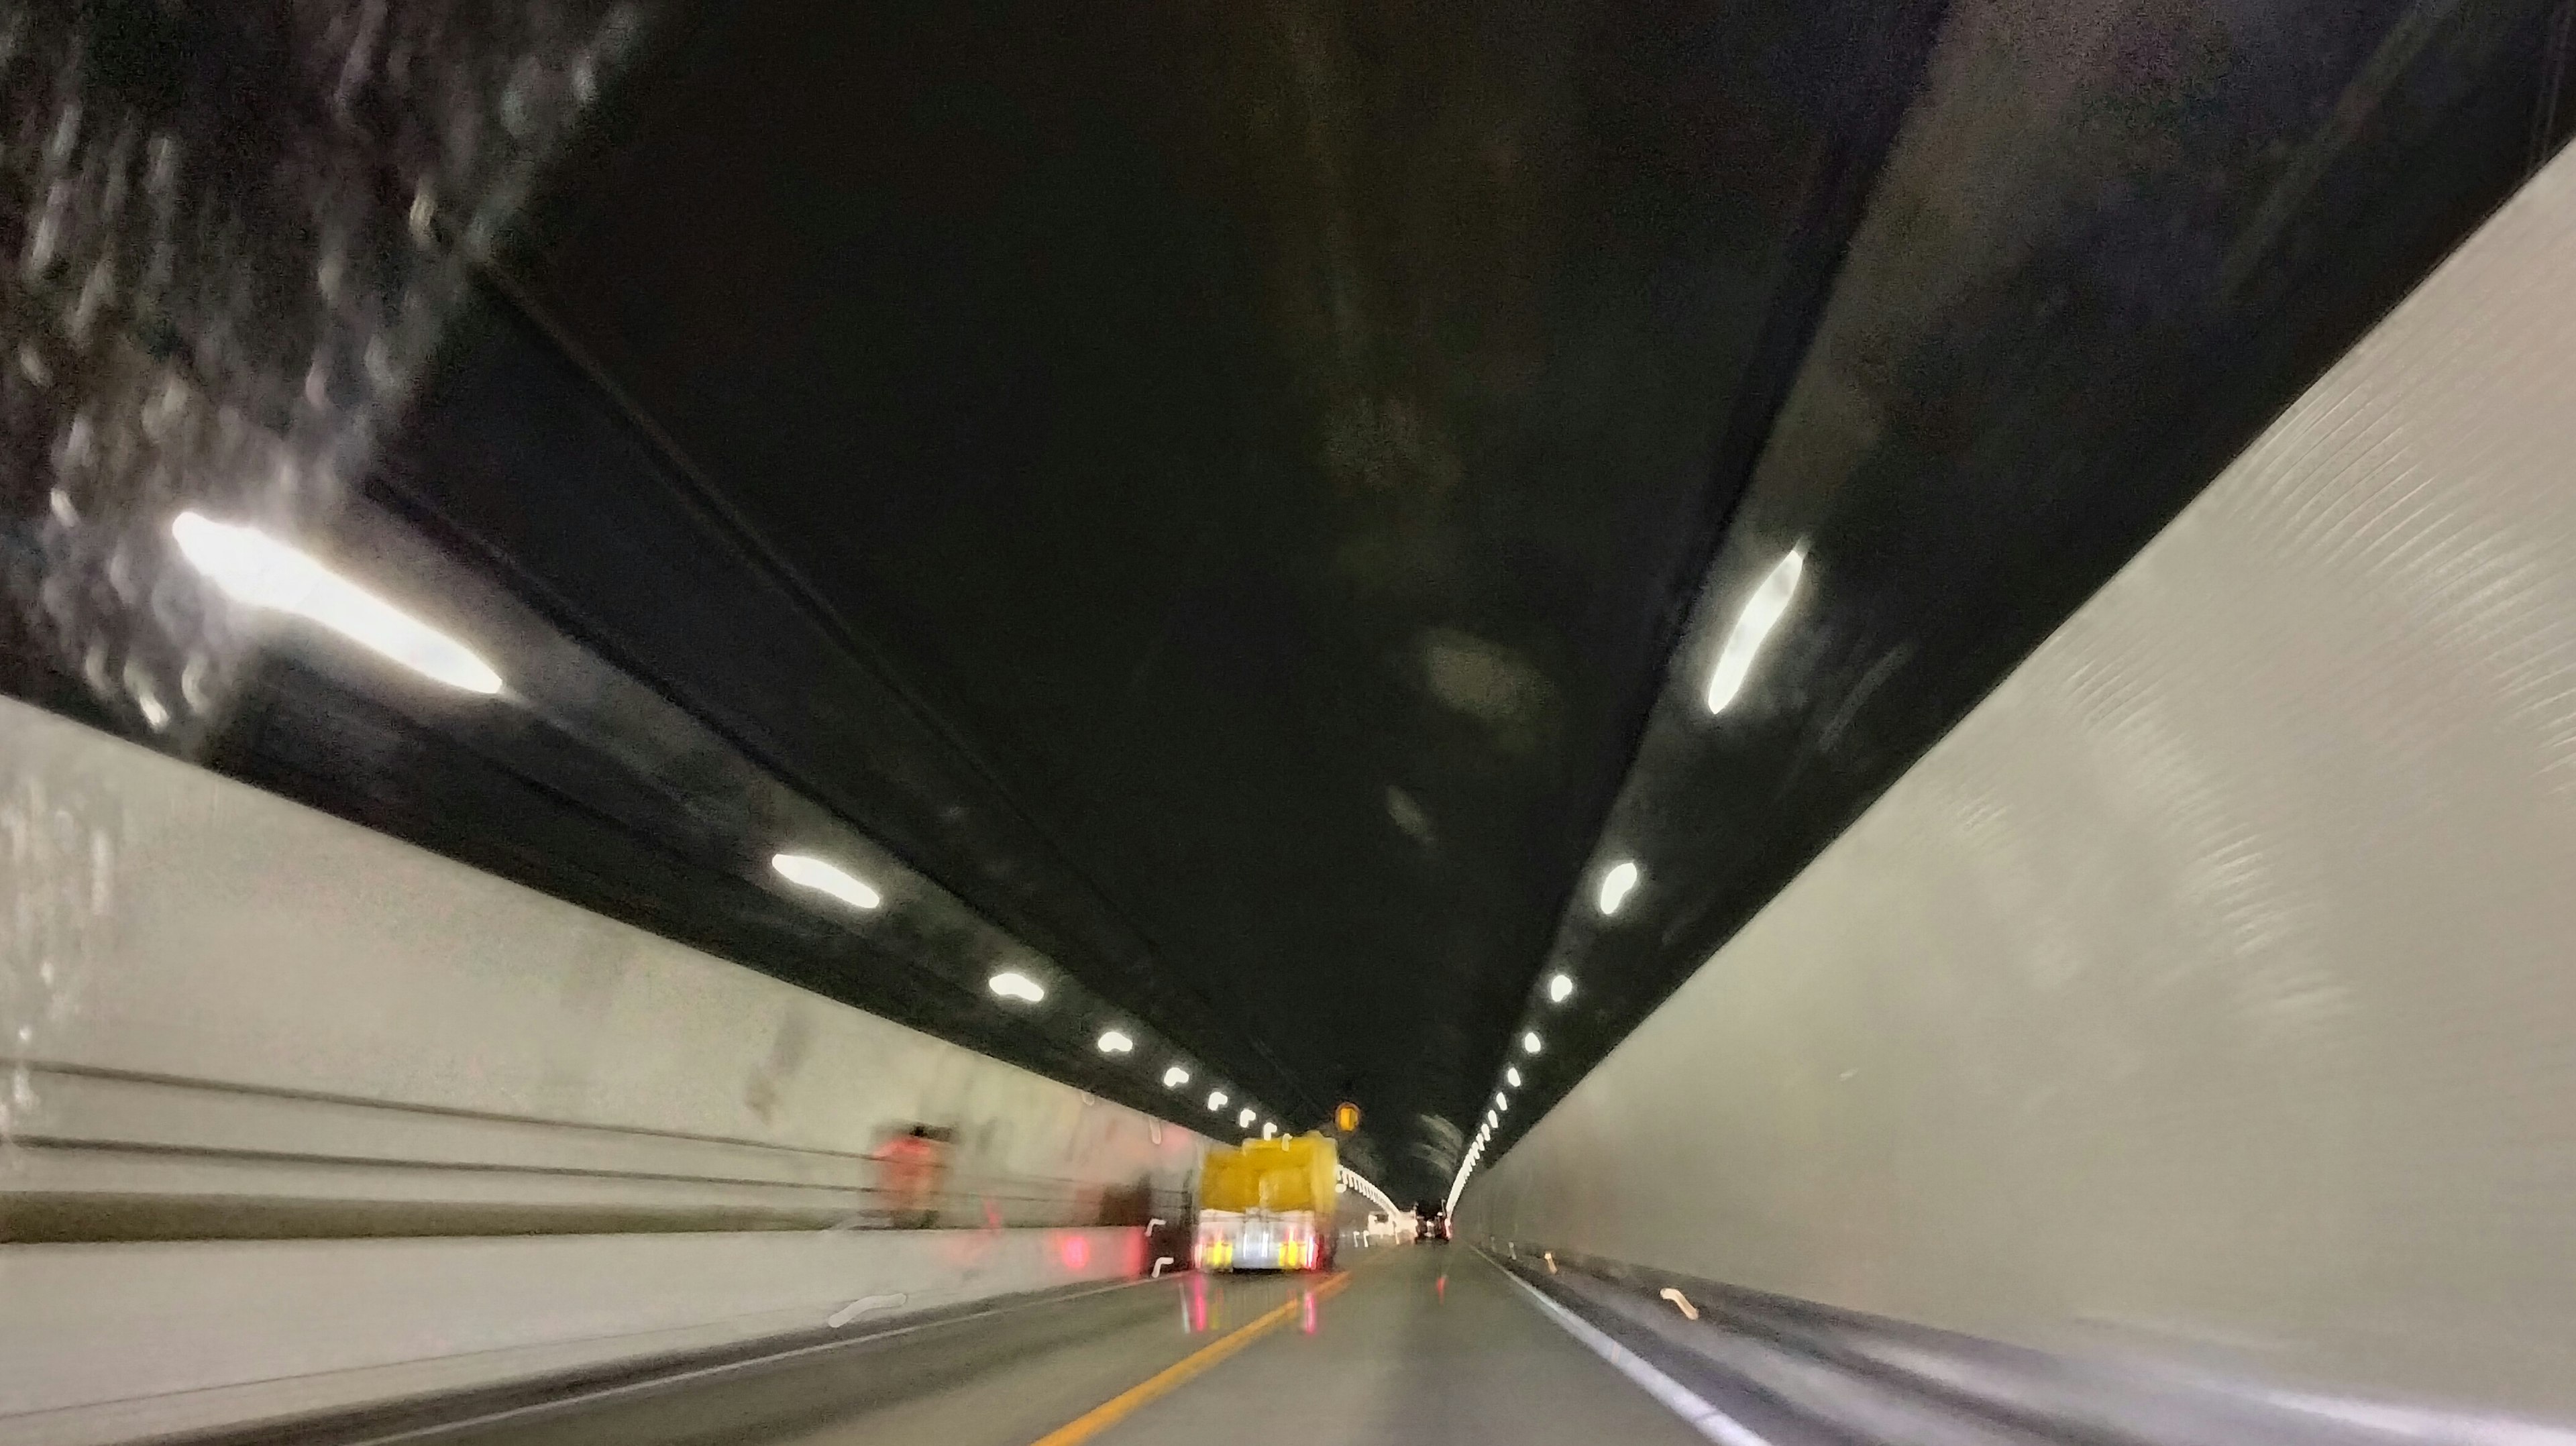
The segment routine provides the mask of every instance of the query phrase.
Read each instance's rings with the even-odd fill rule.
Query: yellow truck
[[[1336,1144],[1321,1133],[1245,1141],[1239,1149],[1212,1148],[1201,1162],[1194,1261],[1201,1270],[1255,1270],[1308,1271],[1329,1268],[1335,1257],[1335,1225],[1340,1190]]]

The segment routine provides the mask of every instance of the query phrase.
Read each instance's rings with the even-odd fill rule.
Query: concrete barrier
[[[863,1331],[905,1315],[1014,1294],[1142,1274],[1143,1229],[888,1230],[129,1243],[1,1247],[0,1442],[71,1446],[275,1420],[829,1328]]]

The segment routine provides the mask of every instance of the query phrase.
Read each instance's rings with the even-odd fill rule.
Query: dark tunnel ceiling
[[[572,631],[1109,997],[1221,1066],[1302,1127],[1354,1097],[1391,1189],[1435,1197],[1447,1180],[1440,1121],[1472,1125],[1546,961],[1584,979],[1512,1124],[1521,1128],[1792,875],[2510,187],[2558,132],[2534,117],[2545,7],[2519,3],[2470,19],[2401,4],[2186,7],[2041,18],[1992,6],[1175,3],[728,5],[686,15],[552,194],[375,481],[381,498],[498,574]],[[821,962],[774,910],[636,839],[556,820],[540,796],[440,793],[426,773],[343,809],[401,813],[413,835],[871,1007],[971,1035],[852,963]],[[1682,707],[1705,665],[1700,586],[1724,599],[1789,540],[1809,544],[1817,580],[1742,716],[1713,731]],[[1606,929],[1575,905],[1599,847],[1649,860],[1637,910]]]
[[[620,501],[526,476],[507,505],[576,513],[553,555],[450,489],[427,504],[546,580],[577,627],[1054,956],[1310,1119],[1344,1095],[1364,1104],[1398,1189],[1436,1194],[1436,1171],[1402,1162],[1420,1116],[1463,1119],[1613,795],[1734,487],[1712,483],[1740,395],[1783,387],[1853,200],[1920,56],[1922,13],[1900,7],[1583,7],[1499,6],[738,7],[708,20],[638,92],[634,120],[559,197],[515,272],[528,306],[652,420],[739,546],[739,581],[671,580],[618,554]],[[885,818],[861,775],[872,738],[837,726],[836,684],[764,645],[757,597],[785,594],[903,694],[962,760],[974,842],[940,818]]]

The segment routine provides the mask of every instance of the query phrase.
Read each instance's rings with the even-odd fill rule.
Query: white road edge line
[[[1767,1439],[1739,1423],[1612,1338],[1544,1294],[1479,1249],[1478,1254],[1574,1338],[1676,1414],[1706,1438],[1730,1446],[1771,1446]]]

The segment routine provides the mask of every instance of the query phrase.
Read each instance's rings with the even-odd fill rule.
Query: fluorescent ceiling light
[[[1228,1103],[1228,1097],[1226,1093],[1220,1090],[1211,1092],[1207,1098],[1207,1108],[1212,1112],[1220,1110]]]
[[[1524,1052],[1531,1055],[1536,1055],[1541,1052],[1542,1046],[1541,1037],[1533,1031],[1523,1033],[1520,1043]]]
[[[882,902],[882,896],[873,886],[833,864],[813,855],[783,852],[773,855],[771,863],[773,870],[792,883],[830,895],[861,910],[875,910]]]
[[[1753,590],[1728,635],[1706,691],[1706,706],[1711,714],[1722,713],[1737,697],[1762,646],[1793,600],[1803,571],[1803,544],[1784,555]]]
[[[1180,1065],[1173,1065],[1166,1070],[1162,1077],[1162,1082],[1166,1088],[1177,1088],[1188,1083],[1190,1079],[1190,1073]]]
[[[1507,1066],[1504,1072],[1505,1082],[1510,1087],[1519,1087],[1523,1082],[1521,1074],[1516,1067]]]
[[[1237,1119],[1238,1127],[1248,1129],[1257,1117],[1256,1111],[1250,1108],[1245,1108],[1239,1112]]]
[[[1042,986],[1026,975],[1016,971],[1006,971],[993,975],[988,981],[988,986],[996,996],[1033,1003],[1042,1002],[1046,992]]]
[[[312,556],[251,526],[219,523],[190,510],[173,517],[169,530],[186,560],[230,597],[244,604],[299,615],[435,681],[478,695],[497,695],[504,686],[501,676],[469,648],[324,566]]]
[[[1553,1003],[1563,1003],[1574,991],[1574,982],[1568,974],[1560,972],[1550,976],[1547,991],[1549,1000]]]
[[[1105,1054],[1119,1055],[1131,1052],[1134,1047],[1133,1039],[1121,1031],[1112,1029],[1102,1033],[1097,1042],[1098,1050]]]
[[[1615,915],[1640,881],[1640,869],[1634,861],[1623,860],[1605,872],[1598,886],[1596,902],[1599,913],[1606,917]]]

